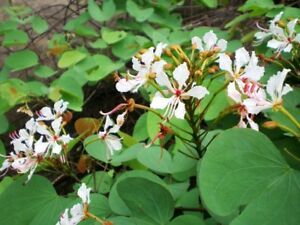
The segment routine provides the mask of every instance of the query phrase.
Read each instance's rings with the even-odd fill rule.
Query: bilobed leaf
[[[129,209],[132,217],[146,221],[150,222],[154,225],[164,225],[170,220],[173,215],[174,207],[174,201],[169,191],[163,186],[144,178],[126,178],[118,183],[117,188],[118,193]]]
[[[103,27],[101,30],[102,39],[108,44],[113,44],[118,42],[125,38],[127,35],[128,34],[124,31],[115,31],[108,28]]]
[[[110,192],[109,195],[109,203],[113,212],[120,215],[130,215],[130,211],[120,196],[117,190],[118,183],[126,179],[132,177],[137,177],[147,179],[151,181],[159,184],[167,188],[167,187],[163,181],[156,175],[148,171],[138,170],[134,170],[132,171],[128,171],[120,175],[112,187]]]
[[[300,197],[300,172],[291,168],[283,158],[280,152],[268,138],[264,134],[248,129],[238,129],[234,128],[223,132],[210,144],[199,169],[198,179],[202,201],[214,215],[215,219],[220,219],[217,217],[225,217],[236,213],[236,218],[232,219],[231,225],[243,225],[247,224],[256,225],[281,225],[283,224],[296,225],[300,223],[300,209],[299,205]]]
[[[88,11],[91,17],[95,20],[99,22],[101,22],[109,20],[114,15],[116,8],[115,4],[113,0],[106,0],[102,1],[102,9],[98,6],[94,0],[89,0],[88,3]]]
[[[59,217],[69,202],[67,199],[62,198],[57,195],[55,190],[47,179],[39,176],[33,176],[31,180],[25,186],[24,183],[28,177],[23,176],[12,183],[0,196],[0,204],[6,206],[1,209],[3,211],[0,215],[0,224],[19,225],[25,225],[23,224],[34,225],[42,224],[45,225],[53,225],[58,221]],[[17,213],[12,213],[13,212],[19,212]]]
[[[9,127],[9,123],[5,115],[4,114],[0,114],[0,125],[1,123],[0,128],[0,134],[1,134],[5,133],[8,129]],[[0,141],[0,147],[1,145],[1,139]],[[1,150],[1,146],[0,148]]]
[[[29,68],[38,64],[38,57],[35,52],[34,52],[30,50],[23,50],[15,52],[14,52],[9,55],[6,59],[5,61],[5,65],[13,71],[17,71]]]
[[[84,53],[77,50],[72,50],[70,51],[64,52],[60,59],[59,59],[58,63],[58,67],[64,69],[62,68],[66,68],[76,64],[77,63],[81,61],[88,56]]]
[[[27,44],[29,39],[27,33],[23,31],[19,30],[13,30],[6,32],[4,36],[4,41],[3,39],[2,45],[8,47],[14,46],[23,45]]]
[[[140,163],[154,171],[162,173],[171,173],[172,171],[172,158],[169,152],[164,149],[162,149],[159,147],[154,146],[152,147],[143,149],[138,153],[137,158]]]
[[[138,52],[141,46],[140,45],[137,41],[137,38],[133,35],[128,35],[125,38],[112,46],[112,51],[114,55],[124,60],[126,60],[130,58],[137,52]]]
[[[103,140],[100,139],[98,135],[92,135],[90,136],[84,140],[84,145],[85,149],[88,153],[88,154],[96,159],[106,163],[108,162],[107,147]]]
[[[138,5],[132,0],[127,0],[126,5],[127,12],[139,22],[142,22],[146,20],[151,16],[154,11],[154,9],[152,8],[142,8]]]
[[[116,62],[112,62],[112,60],[106,56],[104,55],[102,55],[98,54],[100,55],[95,55],[94,58],[96,61],[98,65],[98,66],[89,73],[86,75],[86,79],[90,81],[98,81],[105,78],[107,76],[111,73],[119,69],[123,66],[123,62],[118,61]]]

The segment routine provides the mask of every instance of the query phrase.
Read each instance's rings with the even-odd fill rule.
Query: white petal
[[[90,194],[91,188],[88,188],[85,183],[82,183],[81,187],[79,188],[77,193],[80,198],[81,198],[83,203],[85,203],[89,204],[90,202]]]
[[[179,119],[184,119],[185,114],[186,112],[185,108],[185,104],[183,102],[179,101],[177,108],[175,110],[175,117]]]
[[[219,61],[218,59],[220,69],[229,72],[229,75],[230,73],[232,77],[233,76],[232,65],[232,61],[228,55],[224,53],[221,53],[219,56]]]
[[[55,119],[55,115],[52,112],[51,108],[47,107],[43,107],[39,112],[40,115],[38,119],[36,120],[51,120]]]
[[[228,86],[227,87],[227,92],[228,96],[232,99],[237,103],[241,103],[242,101],[242,97],[240,92],[236,89],[235,84],[234,82],[230,82]]]
[[[49,142],[43,142],[43,137],[39,137],[41,138],[34,144],[34,152],[40,155],[41,154],[45,154],[47,151],[49,144]]]
[[[282,90],[282,96],[287,94],[288,93],[293,90],[291,86],[289,84],[285,84]]]
[[[291,36],[292,38],[293,33],[294,35],[295,29],[295,25],[297,24],[298,20],[299,19],[295,19],[293,20],[289,22],[288,22],[287,26],[290,38]]]
[[[157,74],[162,73],[163,73],[163,68],[166,63],[164,60],[160,60],[155,62],[154,62],[151,67],[151,72],[153,72]]]
[[[227,41],[223,39],[219,39],[221,40],[218,40],[217,45],[218,49],[219,47],[222,53],[223,52],[226,50],[227,46]]]
[[[163,72],[158,74],[157,75],[155,79],[157,83],[161,86],[165,86],[166,87],[171,91],[173,90],[173,88],[167,75]]]
[[[259,43],[263,41],[265,39],[271,35],[271,33],[269,32],[264,32],[260,31],[256,33],[254,34],[256,35],[254,35],[257,40]]]
[[[206,33],[203,37],[203,41],[205,44],[205,50],[210,50],[215,46],[217,41],[217,37],[215,33],[211,30],[210,31]]]
[[[136,57],[132,57],[132,65],[133,63],[132,68],[136,71],[140,71],[142,68],[142,66],[140,62]]]
[[[56,119],[52,122],[51,121],[51,126],[55,133],[55,135],[58,135],[60,133],[62,124],[62,117],[60,117]]]
[[[267,85],[266,89],[268,94],[270,95],[273,102],[278,100],[278,99],[280,100],[283,94],[283,84],[288,72],[290,72],[290,70],[288,69],[283,69],[283,70],[278,72],[276,75],[271,76],[267,83]],[[285,95],[290,88],[288,87],[284,89]]]
[[[69,103],[62,100],[57,101],[54,105],[54,108],[55,112],[59,115],[63,114],[66,110]]]
[[[154,54],[156,54],[154,55],[160,57],[163,51],[163,49],[167,47],[167,44],[161,43],[160,43],[156,46]]]
[[[258,131],[259,131],[259,129],[258,124],[253,121],[248,115],[247,117],[246,117],[251,129]]]
[[[192,41],[192,45],[196,45],[195,46],[199,51],[203,51],[202,41],[199,37],[195,36],[196,37],[193,37],[191,41]]]
[[[250,56],[247,50],[243,47],[236,50],[235,55],[235,72],[238,73],[242,67],[246,65],[249,61],[250,60]]]
[[[109,128],[113,126],[114,124],[114,123],[111,118],[107,115],[106,118],[104,126],[104,130],[107,131],[108,129]]]
[[[154,47],[150,47],[152,48],[149,48],[146,52],[141,55],[141,60],[148,68],[150,65],[154,60],[154,56],[155,57],[153,50],[154,52]]]
[[[132,91],[138,84],[138,82],[134,80],[128,80],[124,78],[120,79],[116,84],[116,88],[117,90],[118,91],[122,93]]]
[[[186,62],[183,63],[176,67],[174,71],[173,70],[173,75],[175,79],[178,83],[179,85],[179,89],[180,89],[184,86],[186,86],[186,82],[190,74],[190,70],[189,72]]]
[[[294,39],[295,42],[300,43],[300,32],[299,35],[298,33]]]
[[[59,140],[63,142],[64,144],[68,144],[73,138],[71,138],[69,134],[65,135],[60,136]]]
[[[290,43],[282,50],[285,52],[291,52],[292,48],[293,47],[291,43]]]
[[[162,109],[166,108],[169,103],[170,105],[170,103],[172,99],[173,98],[166,98],[162,96],[159,92],[156,92],[155,96],[154,96],[150,105],[151,108],[158,109]]]
[[[286,42],[282,41],[274,40],[276,39],[270,39],[272,40],[268,41],[267,46],[274,49],[278,49],[276,50],[280,52],[283,46],[284,47],[286,44]]]
[[[206,95],[210,93],[208,91],[205,87],[201,86],[195,86],[193,87],[188,91],[185,93],[181,95],[184,96],[191,96],[196,98],[200,100],[201,99]]]
[[[115,136],[111,135],[109,135],[109,138],[105,141],[111,146],[113,150],[117,151],[122,149],[121,139]]]

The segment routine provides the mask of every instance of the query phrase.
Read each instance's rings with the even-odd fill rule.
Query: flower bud
[[[149,79],[155,79],[156,77],[156,73],[149,73],[148,76]]]
[[[196,70],[195,72],[195,76],[202,76],[203,73],[202,70]]]
[[[135,106],[135,102],[133,98],[131,98],[127,101],[128,107],[128,111],[131,112],[134,110]]]
[[[275,121],[267,121],[263,123],[263,127],[264,127],[268,129],[274,129],[278,127],[278,123]]]
[[[284,28],[285,28],[286,24],[283,20],[279,20],[277,23],[279,27]]]

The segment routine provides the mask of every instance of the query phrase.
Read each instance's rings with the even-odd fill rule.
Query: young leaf
[[[8,47],[20,45],[26,45],[29,39],[27,33],[23,31],[19,30],[12,30],[5,33],[4,39],[2,43],[3,46]]]
[[[88,56],[84,53],[77,50],[72,50],[70,51],[64,52],[60,59],[59,59],[58,63],[58,67],[62,69],[65,68],[69,67],[76,64],[77,63],[81,61]]]
[[[48,25],[47,21],[42,18],[38,16],[33,16],[32,20],[31,21],[31,25],[34,31],[39,34],[43,33],[48,30]]]
[[[132,0],[127,0],[126,5],[127,12],[139,22],[142,22],[146,20],[153,14],[154,10],[153,8],[146,8],[144,9],[140,7]]]
[[[98,6],[94,0],[89,0],[88,3],[88,11],[91,17],[95,20],[99,22],[103,22],[108,20],[111,19],[115,12],[116,8],[115,4],[113,0],[106,0],[102,1],[102,9]]]

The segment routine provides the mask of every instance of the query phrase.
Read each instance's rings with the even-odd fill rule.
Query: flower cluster
[[[258,26],[261,31],[256,33],[255,37],[257,40],[257,44],[258,44],[262,43],[265,39],[270,38],[272,38],[268,41],[267,46],[274,49],[275,49],[278,54],[282,52],[291,52],[292,49],[294,44],[300,44],[300,34],[296,34],[295,27],[299,19],[295,19],[290,21],[285,25],[283,21],[281,21],[281,18],[284,12],[280,12],[279,14],[275,16],[273,20],[270,21],[269,29],[265,29],[259,26]]]
[[[63,127],[65,124],[62,117],[67,108],[68,103],[61,100],[54,104],[54,108],[46,107],[42,108],[37,114],[38,118],[31,117],[26,123],[24,128],[14,132],[10,136],[12,139],[11,143],[15,150],[9,154],[4,161],[0,170],[1,171],[7,170],[11,168],[22,174],[29,172],[28,179],[29,181],[32,176],[39,163],[48,158],[59,157],[63,160],[62,150],[69,142],[72,139],[69,134],[65,134]]]
[[[258,59],[253,51],[251,55],[243,48],[241,48],[235,51],[235,59],[233,63],[229,56],[224,53],[220,55],[219,62],[219,67],[229,74],[230,81],[227,87],[228,96],[237,104],[236,106],[237,110],[240,115],[240,121],[238,125],[240,127],[245,127],[249,124],[252,129],[258,130],[258,125],[253,121],[253,117],[262,111],[267,109],[280,107],[282,103],[282,97],[293,89],[287,84],[283,85],[287,74],[290,70],[284,69],[271,77],[268,81],[266,86],[260,83],[259,81],[264,74],[264,68],[258,65]]]
[[[86,215],[87,213],[88,205],[90,202],[90,194],[91,188],[87,188],[86,184],[82,183],[81,187],[78,190],[77,195],[81,198],[82,202],[80,203],[75,204],[71,209],[66,208],[64,212],[61,216],[60,219],[61,220],[55,224],[58,225],[76,225],[79,223],[88,216]]]

